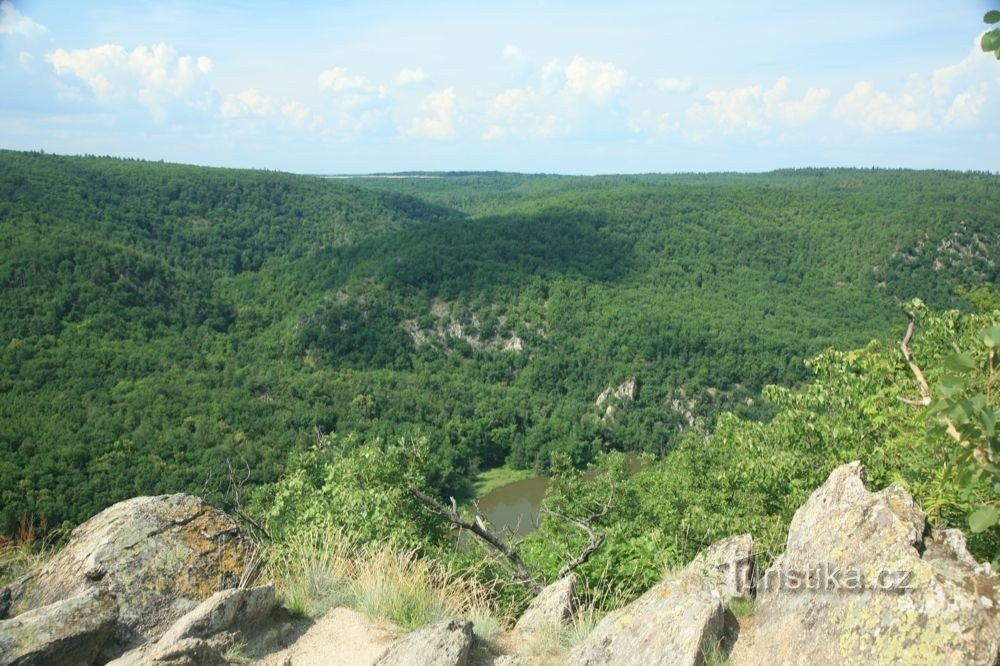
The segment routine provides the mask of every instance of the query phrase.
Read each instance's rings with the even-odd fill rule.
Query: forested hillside
[[[802,360],[831,346],[846,349],[899,335],[902,320],[893,300],[919,297],[936,309],[968,306],[955,289],[996,283],[1000,253],[1000,177],[981,173],[839,170],[796,170],[754,175],[560,177],[501,174],[432,174],[441,177],[340,179],[2,151],[0,163],[0,531],[11,533],[24,514],[54,526],[78,521],[116,501],[139,494],[184,490],[210,493],[223,487],[227,459],[249,470],[251,485],[278,479],[291,454],[332,433],[345,448],[376,439],[426,438],[430,487],[443,495],[467,495],[476,471],[503,464],[547,470],[554,459],[581,466],[606,450],[669,452],[691,432],[707,432],[724,409],[746,419],[769,419],[777,409],[759,400],[764,384],[799,385],[810,376]],[[634,390],[599,400],[600,393],[635,379]]]

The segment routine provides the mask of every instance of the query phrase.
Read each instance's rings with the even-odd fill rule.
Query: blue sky
[[[64,153],[106,154],[221,166],[260,167],[307,173],[489,169],[530,172],[591,173],[707,171],[756,171],[795,166],[864,166],[1000,170],[1000,61],[978,50],[983,14],[996,3],[980,0],[793,2],[553,1],[295,2],[0,1],[0,147]]]

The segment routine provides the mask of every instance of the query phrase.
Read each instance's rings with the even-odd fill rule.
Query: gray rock
[[[703,662],[703,650],[718,643],[724,627],[724,608],[722,595],[714,579],[702,576],[703,566],[698,564],[661,583],[627,606],[606,616],[594,629],[567,657],[566,663],[577,665],[628,665],[697,666]]]
[[[118,615],[118,608],[112,596],[100,590],[88,590],[77,596],[29,611],[10,619],[0,621],[0,666],[15,665],[20,666],[39,665],[82,666],[92,664],[111,633]]]
[[[702,575],[715,581],[725,602],[738,597],[749,597],[753,595],[756,579],[756,573],[754,557],[754,543],[751,535],[745,534],[724,539],[713,544],[699,554],[692,563],[692,567],[702,567]]]
[[[219,658],[219,651],[235,642],[239,634],[259,625],[269,616],[275,605],[275,593],[271,584],[253,588],[225,590],[217,593],[175,622],[157,642],[136,649],[111,662],[114,666],[138,666],[144,664],[202,664]]]
[[[543,589],[541,593],[533,599],[516,624],[513,630],[525,636],[552,631],[561,627],[571,620],[576,606],[576,574],[570,574]]]
[[[94,587],[106,590],[114,596],[119,606],[118,622],[101,658],[110,659],[139,644],[157,639],[180,617],[220,589],[235,587],[248,565],[251,551],[250,544],[234,521],[225,514],[196,497],[178,494],[130,499],[108,508],[75,529],[67,545],[36,574],[15,589],[11,611],[14,615],[78,595]]]
[[[472,623],[468,621],[452,620],[444,620],[423,627],[394,642],[375,662],[380,666],[412,666],[418,664],[422,666],[464,666],[469,663],[469,658],[475,643]]]
[[[994,664],[1000,656],[1000,609],[997,602],[997,578],[987,565],[980,565],[966,552],[963,538],[953,530],[926,535],[925,516],[905,491],[895,485],[873,494],[865,488],[863,467],[858,461],[839,467],[796,513],[791,523],[785,552],[758,581],[758,604],[754,626],[739,638],[730,656],[731,664],[917,663]]]

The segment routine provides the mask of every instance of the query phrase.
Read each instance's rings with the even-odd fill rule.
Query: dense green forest
[[[675,471],[713,464],[731,488],[745,488],[750,462],[728,451],[750,452],[759,442],[738,432],[779,427],[788,402],[761,399],[765,385],[809,386],[814,373],[802,362],[831,347],[846,350],[880,339],[884,350],[906,325],[893,301],[921,297],[933,311],[974,308],[961,289],[997,283],[1000,248],[1000,177],[986,173],[807,169],[767,173],[573,177],[484,173],[426,174],[434,177],[339,179],[120,160],[1,151],[0,167],[0,531],[10,534],[24,515],[53,527],[79,522],[107,505],[133,495],[185,490],[209,495],[225,490],[227,460],[248,471],[254,487],[278,480],[291,462],[315,470],[316,442],[370,454],[368,442],[420,441],[424,485],[440,495],[468,496],[476,472],[499,464],[569,473],[613,450],[672,455]],[[813,483],[816,469],[853,449],[823,445],[814,465],[778,456],[773,471]],[[668,484],[678,507],[692,503],[677,472],[668,483],[642,474],[632,482],[661,495]],[[598,401],[600,393],[634,379],[635,391]],[[724,448],[697,447],[711,432]],[[777,533],[776,523],[761,518],[764,533]],[[698,456],[725,455],[725,465]]]

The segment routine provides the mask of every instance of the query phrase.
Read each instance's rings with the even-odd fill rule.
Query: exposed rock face
[[[1000,656],[1000,609],[997,602],[997,578],[986,565],[980,565],[967,553],[961,534],[951,530],[926,535],[924,514],[901,488],[894,486],[873,494],[864,487],[864,468],[857,462],[839,467],[795,514],[789,532],[786,551],[758,581],[758,612],[752,631],[740,636],[730,657],[733,664],[915,663],[994,664]]]
[[[391,645],[376,661],[377,666],[411,666],[418,663],[424,666],[464,666],[469,663],[469,658],[474,645],[473,625],[470,621],[444,620],[426,626],[404,637]]]
[[[118,608],[112,596],[102,590],[90,589],[77,596],[26,612],[14,618],[0,621],[0,665],[41,666],[56,664],[63,666],[89,665],[93,662],[111,633],[118,615]]]
[[[139,648],[112,662],[113,666],[138,666],[144,664],[171,664],[177,666],[192,666],[223,661],[221,652],[236,640],[237,633],[257,626],[270,614],[275,604],[275,596],[272,584],[246,589],[234,589],[218,592],[175,622],[155,644]]]
[[[749,596],[754,588],[753,541],[750,535],[742,535],[717,542],[704,551],[682,571],[650,590],[630,605],[605,617],[582,643],[570,653],[567,663],[580,664],[702,664],[704,650],[719,643],[725,624],[725,601],[738,596]]]
[[[514,631],[526,635],[549,631],[557,629],[571,620],[576,604],[576,574],[570,574],[548,586],[533,600],[515,625]]]
[[[677,575],[649,590],[641,597],[624,608],[605,617],[584,641],[569,653],[566,663],[577,665],[630,665],[635,664],[673,666],[700,665],[703,660],[703,649],[719,642],[724,626],[724,606],[714,566],[707,569],[702,562],[695,562]]]
[[[700,553],[691,564],[692,568],[700,567],[702,575],[715,582],[725,602],[737,597],[751,597],[754,591],[756,573],[753,548],[754,543],[751,535],[745,534],[718,541]]]
[[[140,643],[158,639],[171,624],[219,589],[235,587],[248,564],[249,544],[235,522],[225,514],[195,497],[178,494],[153,497],[138,497],[112,506],[75,529],[68,544],[33,577],[11,588],[14,596],[11,614],[17,614],[79,595],[95,587],[109,592],[119,604],[118,620],[103,657],[111,658]]]

